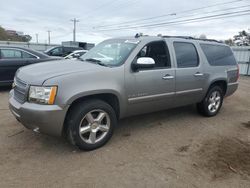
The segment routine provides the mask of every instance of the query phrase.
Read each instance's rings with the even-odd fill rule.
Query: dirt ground
[[[109,187],[165,187],[193,187],[244,188],[250,187],[250,77],[241,77],[239,90],[233,96],[226,98],[220,113],[216,117],[210,118],[201,117],[196,111],[195,107],[191,106],[144,115],[134,117],[120,121],[113,137],[108,144],[97,150],[90,152],[83,152],[70,145],[62,139],[36,134],[26,129],[17,122],[8,109],[8,89],[1,89],[0,94],[0,187]]]

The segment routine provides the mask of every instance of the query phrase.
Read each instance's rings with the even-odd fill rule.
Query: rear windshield
[[[215,66],[235,65],[237,64],[234,56],[231,49],[227,46],[217,45],[205,44],[201,44],[201,47],[210,65]]]

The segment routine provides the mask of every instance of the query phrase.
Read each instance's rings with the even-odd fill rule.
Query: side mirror
[[[153,68],[155,66],[155,62],[154,59],[153,59],[149,57],[140,57],[142,58],[138,58],[136,63],[133,63],[132,66],[133,70],[135,70],[147,68]]]

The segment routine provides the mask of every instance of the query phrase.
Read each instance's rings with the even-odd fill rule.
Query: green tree
[[[29,35],[20,36],[18,35],[8,35],[8,33],[6,33],[5,29],[0,26],[0,40],[3,41],[14,41],[27,42],[31,41],[32,37]]]

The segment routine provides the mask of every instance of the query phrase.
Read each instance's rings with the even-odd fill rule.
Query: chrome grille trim
[[[22,104],[26,101],[27,97],[28,89],[28,84],[18,78],[15,78],[14,82],[15,82],[14,92],[14,96],[15,100],[16,100]]]

